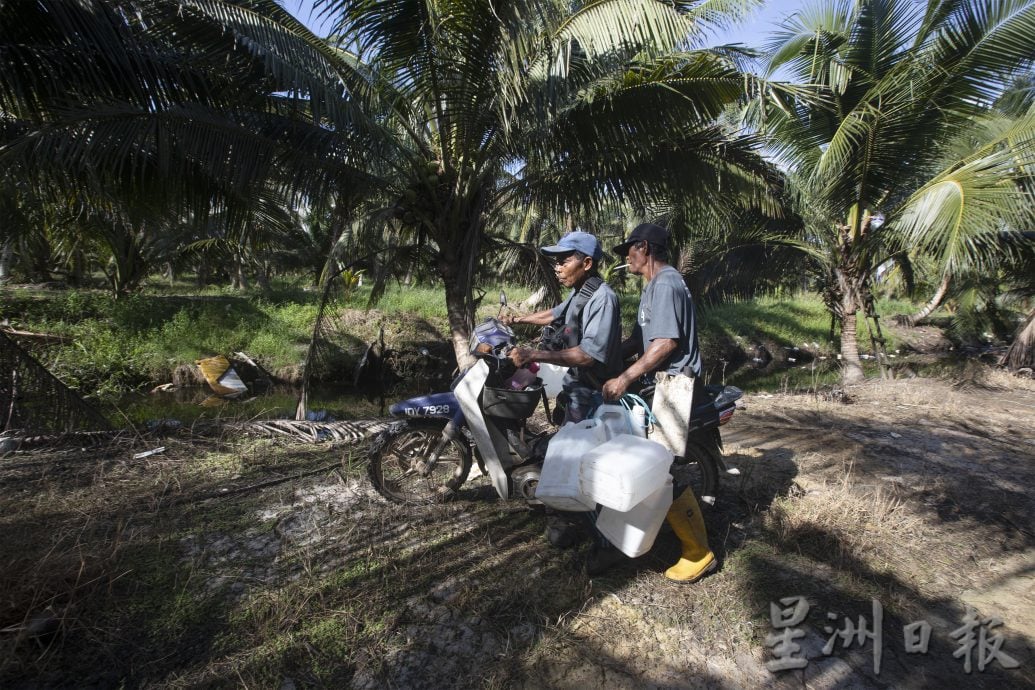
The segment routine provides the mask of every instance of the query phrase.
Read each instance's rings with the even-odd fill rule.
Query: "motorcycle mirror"
[[[500,308],[497,315],[497,320],[502,313],[503,309],[507,306],[507,298],[505,292],[501,289],[499,299]]]

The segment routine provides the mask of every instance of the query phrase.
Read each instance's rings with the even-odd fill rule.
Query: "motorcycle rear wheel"
[[[440,503],[453,497],[461,484],[466,480],[471,468],[471,448],[463,438],[449,440],[439,454],[434,467],[429,472],[419,466],[441,442],[446,420],[415,420],[385,433],[375,441],[370,452],[369,476],[377,492],[391,501],[413,505]]]
[[[715,504],[717,498],[719,485],[719,463],[718,454],[721,452],[714,441],[709,438],[692,438],[688,440],[685,460],[674,465],[672,469],[675,484],[680,487],[692,486],[696,496],[702,504],[711,506]]]

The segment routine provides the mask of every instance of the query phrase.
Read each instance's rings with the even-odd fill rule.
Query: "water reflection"
[[[296,386],[276,386],[261,395],[244,395],[234,399],[216,397],[206,385],[173,388],[149,393],[138,393],[125,396],[108,412],[112,421],[127,421],[133,425],[142,425],[159,420],[176,420],[187,425],[200,420],[229,419],[293,419],[300,395],[300,388]],[[383,401],[379,395],[369,395],[352,387],[325,385],[310,386],[307,406],[310,411],[325,412],[325,417],[340,420],[371,418],[384,416],[384,405],[396,398],[389,396]],[[403,392],[395,397],[408,397],[415,393]]]

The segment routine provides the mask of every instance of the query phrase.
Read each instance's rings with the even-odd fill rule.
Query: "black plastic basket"
[[[541,379],[537,379],[530,390],[516,390],[509,389],[485,387],[482,394],[482,408],[485,415],[510,419],[525,419],[531,416],[543,397],[543,388]]]

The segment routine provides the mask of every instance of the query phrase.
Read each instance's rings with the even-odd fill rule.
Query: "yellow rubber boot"
[[[682,544],[682,555],[677,563],[665,571],[665,575],[668,579],[687,583],[694,582],[717,567],[717,561],[708,546],[706,527],[697,501],[691,488],[687,488],[673,503],[665,517]]]

